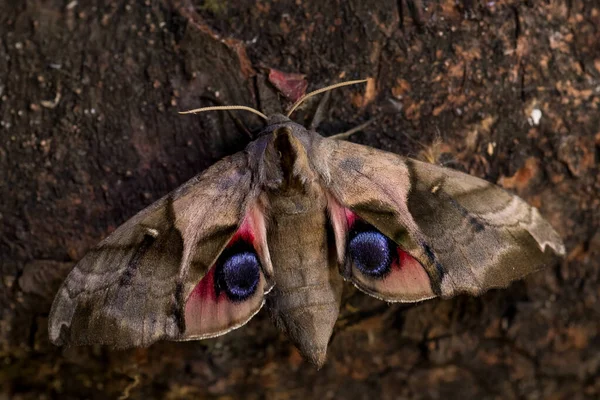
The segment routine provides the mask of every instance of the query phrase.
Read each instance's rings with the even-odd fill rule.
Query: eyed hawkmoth
[[[267,117],[267,126],[245,150],[224,159],[131,218],[87,254],[71,271],[54,299],[49,322],[49,338],[55,344],[105,344],[120,348],[149,345],[159,340],[192,340],[219,336],[244,325],[266,303],[276,324],[286,333],[307,359],[319,366],[324,363],[329,340],[339,312],[343,281],[349,281],[368,294],[388,302],[415,302],[438,296],[446,298],[462,293],[479,294],[491,288],[503,287],[541,267],[556,255],[564,255],[563,241],[535,208],[497,186],[470,175],[354,143],[327,138],[290,120],[288,116],[278,114]]]

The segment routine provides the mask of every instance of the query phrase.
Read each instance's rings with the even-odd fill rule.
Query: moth
[[[288,115],[266,115],[253,110],[267,120],[266,128],[243,151],[225,158],[131,218],[89,252],[71,271],[56,295],[49,317],[49,338],[55,344],[104,344],[119,348],[147,346],[159,340],[192,340],[216,337],[245,325],[265,304],[277,326],[285,332],[306,359],[320,367],[325,361],[328,344],[339,312],[344,280],[366,293],[387,302],[416,302],[435,297],[447,298],[463,293],[478,295],[491,288],[502,287],[534,271],[565,251],[561,238],[535,208],[500,187],[468,174],[346,141],[324,137],[288,118],[303,99],[341,84],[313,92],[297,102]],[[196,110],[248,108],[241,107],[212,107]]]

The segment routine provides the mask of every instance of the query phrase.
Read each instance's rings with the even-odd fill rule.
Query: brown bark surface
[[[577,399],[600,398],[600,3],[595,0],[499,1],[412,0],[342,1],[282,0],[278,1],[152,0],[126,1],[0,0],[0,393],[0,399],[75,398],[256,398],[435,399],[440,398]],[[265,94],[277,94],[266,78],[270,68],[306,75],[309,90],[348,79],[371,77],[368,85],[333,91],[330,111],[320,130],[326,135],[338,133],[377,116],[376,122],[350,140],[436,162],[477,175],[517,193],[538,208],[566,240],[568,257],[505,290],[494,290],[482,296],[429,301],[409,307],[385,304],[346,287],[344,307],[329,349],[328,363],[319,371],[304,361],[263,311],[244,327],[218,339],[186,343],[159,343],[147,349],[117,351],[99,347],[57,348],[47,341],[47,318],[53,296],[68,271],[84,253],[126,219],[223,156],[242,149],[250,140],[226,112],[180,117],[178,110],[213,104],[207,96],[225,103],[269,108]],[[260,128],[260,121],[249,113],[234,114],[250,129]]]

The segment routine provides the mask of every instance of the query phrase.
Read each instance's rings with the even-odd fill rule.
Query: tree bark
[[[331,2],[315,1],[76,1],[0,1],[0,341],[2,394],[7,398],[238,398],[494,398],[598,398],[600,394],[600,116],[600,5],[594,0],[534,2],[515,1],[393,0]],[[47,341],[47,318],[53,296],[71,267],[95,244],[131,216],[227,154],[241,150],[250,140],[239,124],[256,131],[262,124],[253,114],[224,112],[181,117],[178,111],[215,103],[266,107],[278,93],[268,79],[269,68],[306,74],[310,91],[338,81],[369,77],[369,85],[333,91],[329,114],[319,130],[326,135],[342,132],[376,116],[377,121],[351,140],[464,170],[513,190],[538,208],[567,241],[567,259],[503,290],[492,291],[479,298],[464,297],[429,301],[412,306],[387,305],[346,287],[345,304],[330,347],[327,365],[318,371],[304,361],[263,312],[244,327],[222,337],[199,342],[159,343],[145,349],[118,351],[97,347],[57,348]],[[310,113],[300,111],[297,117],[303,124]]]

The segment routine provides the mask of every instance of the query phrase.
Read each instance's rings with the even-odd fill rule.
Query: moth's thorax
[[[265,147],[259,161],[261,173],[261,185],[268,191],[288,196],[313,190],[317,180],[317,175],[311,166],[310,158],[308,153],[311,139],[311,134],[304,127],[289,121],[272,125],[266,129],[269,133],[264,134]]]

